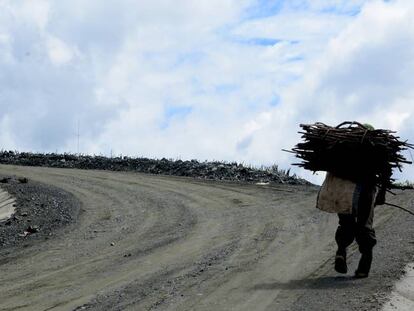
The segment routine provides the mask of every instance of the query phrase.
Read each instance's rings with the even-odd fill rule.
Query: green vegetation
[[[401,181],[395,182],[392,184],[393,188],[410,189],[414,189],[414,182],[412,181],[407,180],[405,181]]]

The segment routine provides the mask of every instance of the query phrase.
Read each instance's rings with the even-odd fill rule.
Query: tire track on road
[[[99,310],[248,310],[252,305],[257,310],[263,310],[279,296],[279,291],[270,292],[259,286],[271,282],[284,281],[303,276],[319,266],[322,258],[332,251],[332,235],[337,220],[317,212],[313,207],[317,188],[301,186],[260,186],[237,183],[218,183],[185,178],[102,171],[0,166],[1,174],[14,174],[58,187],[75,195],[82,203],[82,212],[77,223],[64,230],[62,235],[20,250],[21,256],[15,261],[3,265],[0,286],[0,310],[73,310],[79,306]]]

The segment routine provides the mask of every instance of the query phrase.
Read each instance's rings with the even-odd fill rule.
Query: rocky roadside
[[[65,154],[47,154],[6,151],[0,151],[0,164],[4,164],[66,168],[91,169],[118,171],[132,171],[144,173],[183,176],[212,180],[220,180],[250,182],[259,182],[283,184],[305,185],[310,183],[305,180],[300,178],[295,175],[290,175],[290,171],[279,169],[277,165],[259,168],[248,166],[235,162],[231,163],[215,161],[211,162],[200,162],[196,160],[184,161],[180,160],[162,159],[135,158],[126,156],[110,158],[101,156],[96,156]]]
[[[40,239],[47,239],[56,234],[56,230],[74,222],[77,218],[80,211],[80,202],[72,195],[55,187],[32,181],[25,178],[20,178],[9,176],[0,176],[0,187],[7,191],[16,198],[16,212],[8,219],[0,221],[0,257],[3,250],[29,242]]]

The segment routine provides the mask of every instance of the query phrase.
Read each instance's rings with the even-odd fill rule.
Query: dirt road
[[[287,284],[295,280],[314,279],[332,272],[331,263],[334,250],[333,238],[337,217],[316,211],[314,205],[317,188],[306,186],[266,186],[198,181],[193,179],[100,171],[0,166],[0,174],[25,176],[31,180],[53,185],[73,194],[82,204],[79,219],[72,225],[66,227],[51,238],[14,249],[11,258],[0,265],[0,310],[287,310],[304,295],[303,291],[283,286],[268,286],[278,284]],[[379,228],[392,216],[394,211],[384,209],[377,214]],[[409,202],[413,196],[410,191],[398,196],[398,203]]]

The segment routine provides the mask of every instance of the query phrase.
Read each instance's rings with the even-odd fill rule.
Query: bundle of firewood
[[[322,123],[308,124],[301,124],[300,127],[304,130],[299,132],[304,140],[293,148],[291,152],[295,153],[296,157],[302,159],[302,162],[293,164],[312,171],[328,171],[357,180],[369,176],[375,176],[376,182],[384,184],[384,180],[390,186],[392,181],[391,177],[392,169],[397,168],[402,171],[402,164],[412,164],[400,153],[404,150],[409,149],[413,149],[414,145],[410,144],[406,141],[400,141],[398,136],[394,136],[395,132],[382,129],[371,129],[357,122],[351,122],[347,121],[342,123],[335,127],[328,126]]]

